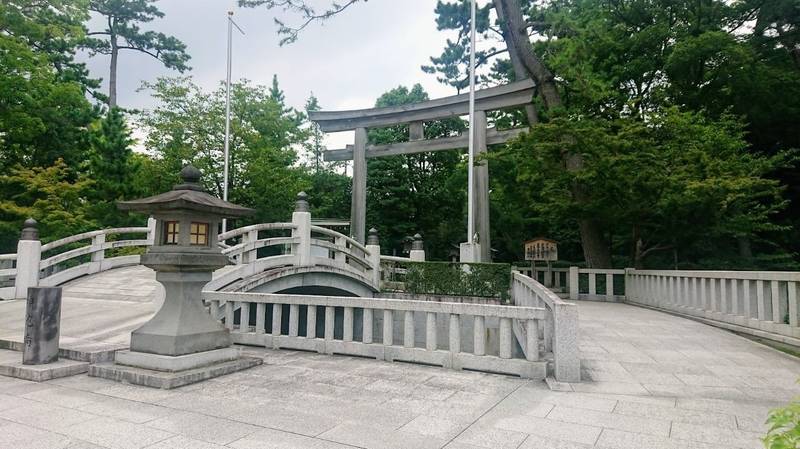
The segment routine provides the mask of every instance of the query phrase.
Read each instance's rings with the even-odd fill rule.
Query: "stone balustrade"
[[[315,351],[320,353],[354,355],[386,360],[428,364],[450,368],[509,374],[538,379],[545,378],[547,362],[540,352],[540,333],[535,331],[527,334],[525,356],[515,357],[514,322],[519,323],[527,329],[542,329],[549,312],[545,307],[509,306],[368,298],[273,294],[214,292],[206,291],[204,297],[212,313],[222,310],[217,317],[225,323],[236,343],[276,348]],[[487,323],[490,319],[500,321],[497,340],[488,338]],[[463,352],[462,336],[466,327],[471,337],[471,352]],[[418,328],[424,328],[424,340],[416,333]],[[399,317],[403,317],[401,329],[396,329]],[[496,348],[487,348],[487,342],[496,343]],[[558,348],[558,334],[552,334]]]
[[[800,346],[800,332],[798,310],[798,285],[800,281],[800,272],[710,271],[687,271],[637,270],[629,269],[625,271],[627,291],[625,301],[691,316],[730,329]]]
[[[543,342],[544,352],[553,354],[553,369],[555,378],[560,381],[575,382],[580,382],[580,356],[578,350],[578,336],[579,328],[577,307],[573,304],[564,301],[538,281],[515,271],[511,281],[511,298],[514,305],[524,307],[543,308],[545,312],[545,319],[540,322],[528,322],[526,326],[521,322],[514,322],[514,331],[527,359],[537,359],[540,351],[537,342]]]
[[[27,226],[18,244],[17,253],[0,255],[0,260],[11,260],[16,262],[14,268],[0,270],[0,279],[5,278],[8,285],[13,277],[13,286],[0,287],[0,299],[25,299],[29,287],[44,287],[57,286],[74,279],[88,274],[92,274],[118,267],[139,264],[141,255],[136,254],[107,257],[106,251],[126,247],[146,247],[152,244],[154,235],[154,220],[149,220],[147,227],[132,227],[105,229],[78,234],[43,244],[39,240],[34,221],[28,220],[31,226]],[[110,236],[145,234],[143,239],[114,239]]]

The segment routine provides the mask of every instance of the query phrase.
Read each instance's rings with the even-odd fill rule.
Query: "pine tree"
[[[92,196],[92,215],[95,220],[102,225],[116,225],[125,222],[127,218],[117,211],[115,201],[129,198],[132,193],[132,148],[133,140],[122,112],[119,108],[111,108],[90,135],[91,155],[88,162],[87,172],[94,185]]]

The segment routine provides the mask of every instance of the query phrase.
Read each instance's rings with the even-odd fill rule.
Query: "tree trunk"
[[[530,74],[525,69],[520,59],[518,52],[512,51],[512,47],[508,43],[513,41],[510,36],[508,27],[502,25],[501,30],[503,37],[509,48],[509,54],[516,79],[519,80],[530,78]],[[529,126],[532,126],[539,122],[538,114],[533,103],[525,105],[525,110]],[[501,0],[493,0],[498,17],[504,17],[505,13],[504,7]]]
[[[109,88],[109,107],[112,108],[117,105],[117,69],[119,48],[117,43],[116,36],[112,34],[111,39],[111,60],[110,65]]]
[[[519,64],[531,79],[536,82],[537,88],[547,109],[559,108],[563,105],[553,75],[534,52],[527,33],[527,25],[524,19],[520,5],[519,0],[493,0],[494,5],[500,19],[503,36],[516,71]],[[581,218],[579,222],[579,227],[585,259],[588,267],[593,268],[611,268],[611,255],[600,225],[595,219]],[[583,168],[583,159],[580,153],[565,151],[562,156],[567,170],[573,172]],[[576,182],[571,188],[572,197],[577,203],[588,203],[589,195],[584,186]],[[568,141],[572,136],[564,136]]]

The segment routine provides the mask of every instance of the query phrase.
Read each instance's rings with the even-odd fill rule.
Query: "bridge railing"
[[[143,248],[152,245],[156,220],[150,219],[147,227],[132,227],[105,229],[78,234],[43,244],[38,239],[38,232],[35,227],[35,221],[27,230],[29,238],[25,238],[25,230],[18,244],[17,254],[0,255],[0,261],[13,261],[14,267],[0,270],[0,299],[26,298],[27,287],[44,286],[56,286],[85,275],[92,274],[118,267],[140,264],[140,255],[134,251],[128,255],[123,251],[115,251],[124,248]],[[120,236],[138,235],[144,237],[138,239],[120,238]]]
[[[800,344],[800,317],[798,309],[798,286],[800,282],[800,272],[717,271],[683,271],[641,270],[625,269],[627,290],[626,301],[712,321],[726,328],[794,344]]]
[[[370,357],[386,360],[429,364],[451,368],[510,374],[528,378],[545,378],[547,361],[540,360],[537,352],[529,351],[524,358],[514,358],[513,321],[520,321],[528,328],[536,328],[546,319],[547,311],[541,307],[506,306],[367,298],[250,293],[205,292],[204,297],[213,315],[224,304],[219,318],[231,332],[234,342],[241,344]],[[487,337],[486,319],[499,319],[499,337],[496,341]],[[462,352],[462,334],[465,330],[472,338],[472,353]],[[417,335],[416,321],[424,324],[424,340]],[[533,332],[529,346],[538,348],[538,334]],[[402,316],[402,330],[393,328]],[[496,348],[487,347],[487,342],[497,344]]]
[[[545,310],[545,318],[537,322],[514,322],[514,332],[526,357],[531,360],[537,360],[541,351],[553,354],[553,367],[555,378],[560,381],[573,382],[580,382],[580,357],[578,349],[578,337],[579,327],[577,306],[564,301],[538,281],[518,272],[513,272],[511,282],[511,299],[513,304],[519,307],[541,308]],[[543,348],[538,345],[541,341]]]

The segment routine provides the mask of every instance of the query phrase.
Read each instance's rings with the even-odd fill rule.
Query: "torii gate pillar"
[[[491,262],[490,220],[489,177],[488,161],[484,159],[487,152],[487,122],[486,111],[476,110],[474,117],[474,139],[476,161],[473,181],[475,196],[475,207],[474,211],[475,229],[479,236],[480,252],[478,262]]]
[[[355,140],[353,150],[353,170],[351,200],[351,225],[350,232],[353,238],[363,245],[365,243],[366,221],[366,183],[367,173],[366,156],[367,134],[366,128],[357,128],[355,131]]]

